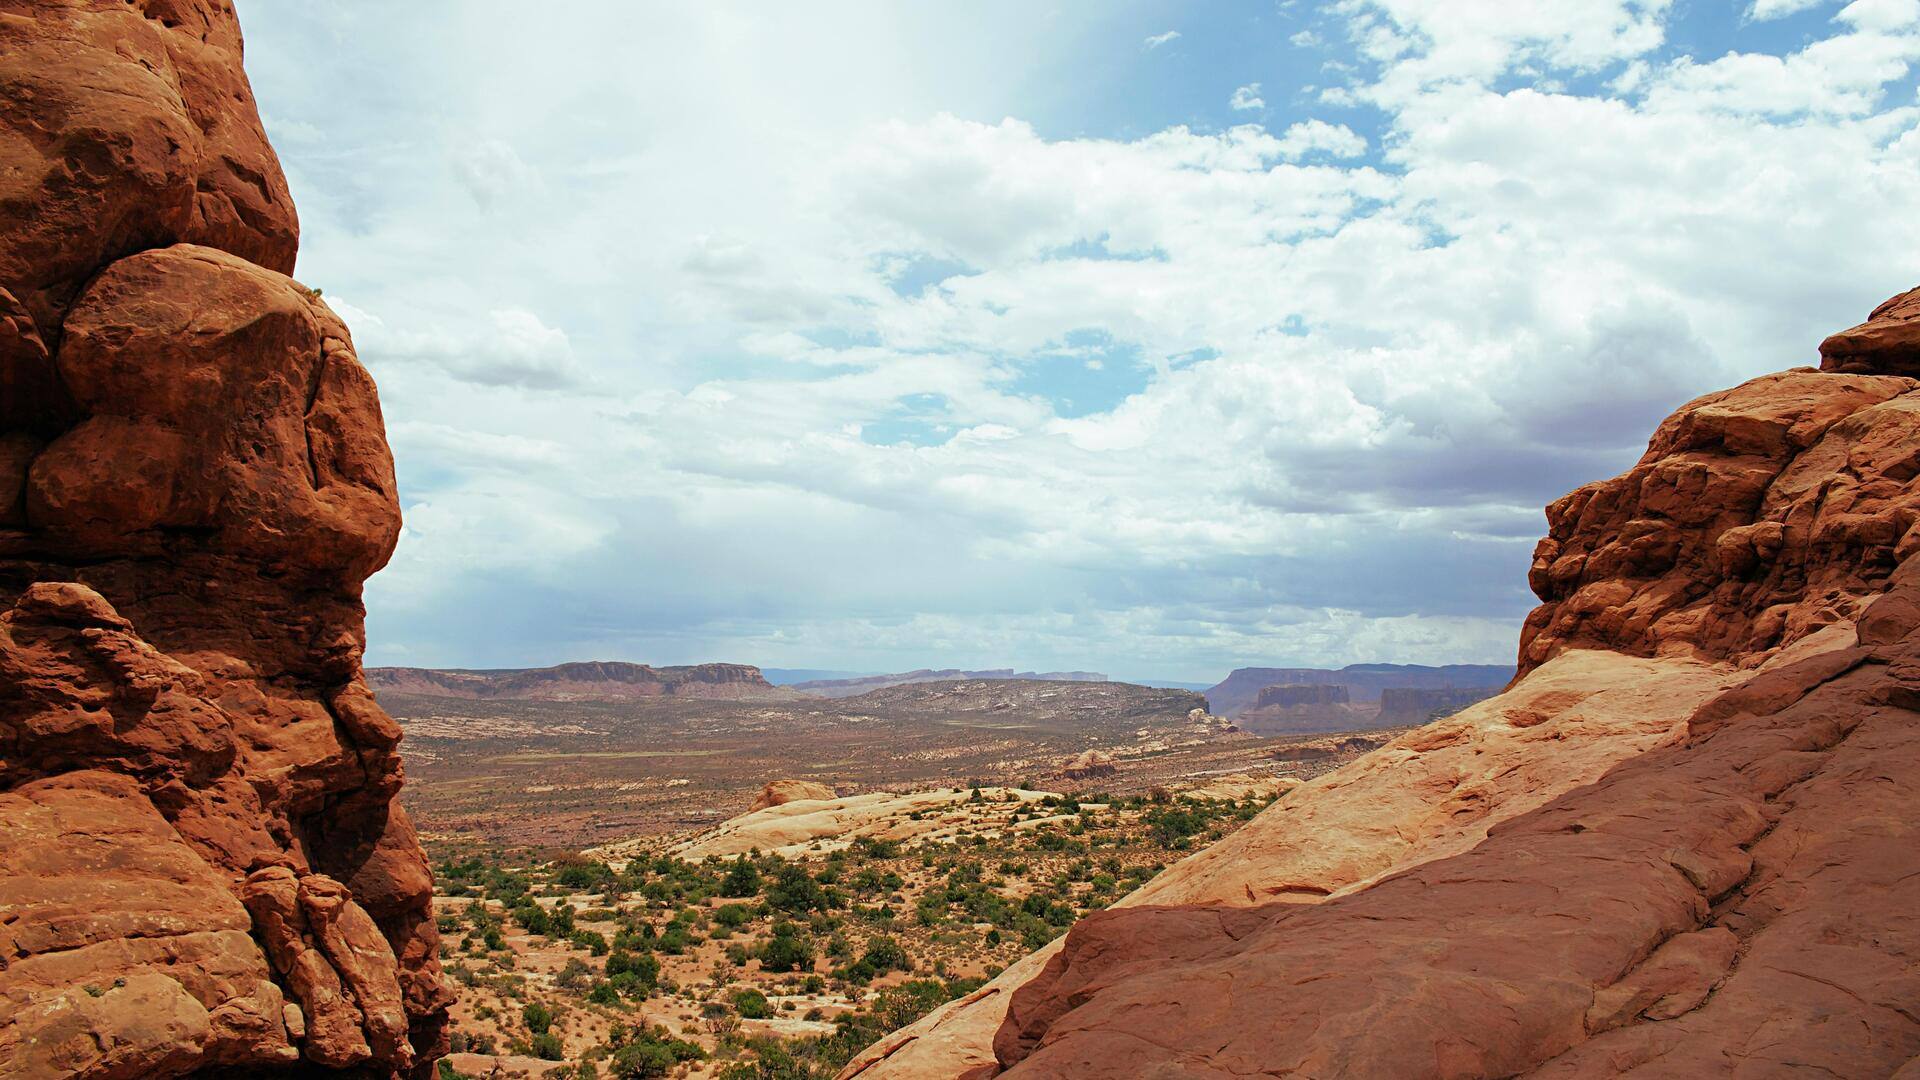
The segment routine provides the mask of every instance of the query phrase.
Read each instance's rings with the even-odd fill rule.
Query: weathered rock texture
[[[291,279],[298,224],[240,67],[240,34],[232,8],[218,0],[138,0],[126,3],[0,2],[0,681],[0,1078],[295,1074],[322,1068],[370,1077],[426,1074],[441,1051],[449,993],[440,978],[426,862],[395,796],[402,782],[398,726],[379,709],[361,679],[361,583],[391,555],[400,517],[377,398],[342,325],[313,292]]]
[[[1303,785],[1227,840],[1184,861],[969,997],[868,1048],[843,1076],[1089,1077],[1902,1076],[1920,1067],[1920,684],[1920,512],[1920,383],[1858,359],[1869,352],[1828,349],[1830,370],[1782,372],[1688,404],[1662,425],[1639,466],[1555,503],[1532,577],[1543,602],[1523,631],[1520,678],[1505,693],[1402,736],[1353,764]]]
[[[801,800],[821,801],[836,799],[836,794],[831,787],[817,782],[789,779],[769,781],[750,805],[748,813]]]

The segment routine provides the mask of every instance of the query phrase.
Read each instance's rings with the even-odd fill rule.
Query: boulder
[[[750,806],[749,812],[779,806],[799,800],[830,800],[836,797],[834,790],[826,785],[815,782],[789,779],[771,781],[766,784]]]
[[[1920,377],[1920,288],[1890,298],[1874,309],[1865,323],[1830,335],[1820,344],[1821,370],[1837,372]]]
[[[1072,780],[1086,780],[1114,774],[1117,768],[1112,754],[1096,749],[1088,749],[1076,755],[1061,765],[1056,771],[1060,777]]]
[[[0,235],[0,389],[0,428],[57,432],[75,415],[49,365],[74,295],[102,268],[127,255],[180,242],[210,246],[282,275],[293,272],[298,222],[281,169],[263,131],[241,63],[242,37],[231,5],[221,0],[145,0],[123,4],[42,3],[31,0],[0,0],[0,107],[10,120],[0,131],[0,206],[7,207]]]

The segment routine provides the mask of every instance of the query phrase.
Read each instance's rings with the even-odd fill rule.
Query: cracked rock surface
[[[377,396],[341,322],[313,292],[292,279],[298,222],[242,72],[239,23],[224,0],[0,0],[0,738],[0,1078],[306,1075],[426,1076],[443,1050],[448,991],[439,974],[428,867],[397,797],[399,730],[363,685],[361,583],[391,555],[400,517]]]

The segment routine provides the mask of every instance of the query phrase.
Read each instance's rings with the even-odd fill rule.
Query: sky
[[[1631,466],[1659,419],[1691,397],[1816,358],[1817,341],[1920,279],[1920,0],[1399,0],[905,4],[514,4],[242,3],[249,76],[301,213],[299,277],[342,314],[380,387],[407,522],[394,559],[367,586],[369,664],[490,667],[596,659],[881,671],[937,666],[1096,670],[1127,678],[1213,682],[1235,666],[1510,661],[1530,597],[1524,576],[1549,500]]]

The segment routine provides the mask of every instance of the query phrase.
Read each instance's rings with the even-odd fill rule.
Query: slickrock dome
[[[428,866],[397,797],[400,728],[376,705],[361,677],[363,580],[391,555],[401,520],[377,396],[339,318],[293,278],[297,220],[244,76],[236,15],[222,0],[0,3],[0,419],[0,1076],[169,1077],[220,1070],[249,1077],[318,1068],[369,1077],[430,1075],[452,996],[440,977]]]
[[[973,994],[876,1043],[848,1065],[842,1077],[1351,1077],[1920,1075],[1920,682],[1920,389],[1907,318],[1920,307],[1908,293],[1823,345],[1824,369],[1784,371],[1688,403],[1659,427],[1643,460],[1623,476],[1586,486],[1553,504],[1530,578],[1542,602],[1522,631],[1519,675],[1509,689],[1301,786],[1228,839],[1183,861]]]

